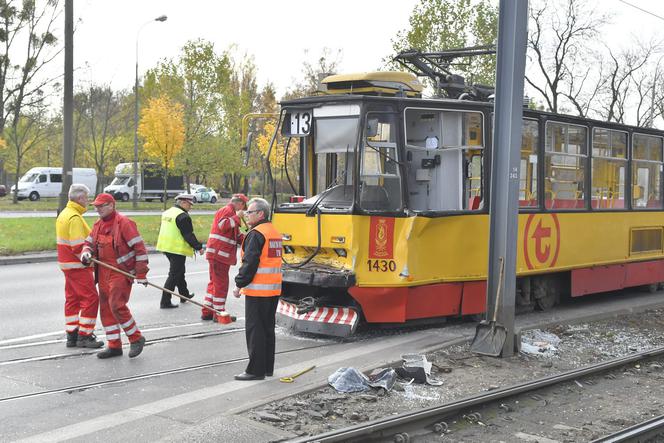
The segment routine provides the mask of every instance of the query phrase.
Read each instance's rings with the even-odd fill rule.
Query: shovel
[[[499,257],[500,263],[499,282],[492,321],[484,320],[477,325],[476,333],[469,349],[473,352],[479,354],[496,357],[500,356],[507,336],[507,332],[504,326],[496,323],[498,310],[500,302],[504,276],[504,257]]]
[[[160,290],[167,292],[174,296],[178,297],[183,300],[211,311],[220,316],[227,316],[231,317],[232,322],[236,320],[235,316],[231,316],[227,312],[219,311],[214,309],[210,306],[206,306],[200,303],[183,296],[175,292],[165,288],[159,286],[148,281],[146,284]],[[107,268],[111,270],[121,274],[129,278],[133,279],[137,278],[135,276],[122,270],[115,267],[106,263],[93,258],[91,258],[91,261],[96,264]]]

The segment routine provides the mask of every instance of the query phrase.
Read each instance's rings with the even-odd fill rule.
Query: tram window
[[[531,120],[523,120],[522,127],[522,139],[520,159],[520,171],[519,204],[520,207],[537,207],[538,202],[537,195],[537,170],[538,172],[537,162],[538,158],[537,153],[537,148],[539,144],[539,135],[538,122]]]
[[[365,132],[365,140],[362,148],[361,161],[360,190],[360,205],[363,209],[381,211],[396,211],[402,209],[401,188],[401,179],[398,164],[398,156],[395,135],[395,115],[387,113],[369,113],[366,118],[369,126]]]
[[[585,202],[584,175],[587,157],[587,128],[564,123],[548,122],[546,127],[545,162],[545,208],[550,209],[580,209],[585,208]]]
[[[334,207],[350,207],[353,200],[353,173],[355,161],[355,149],[357,142],[357,133],[359,120],[358,116],[318,117],[314,122],[315,127],[314,136],[314,152],[316,159],[316,175],[315,179],[316,195],[320,195],[324,191],[330,189],[320,203],[321,206]]]
[[[632,153],[632,204],[634,208],[662,208],[661,187],[661,180],[663,165],[662,158],[662,137],[650,136],[642,134],[634,134],[632,142],[633,146]]]
[[[407,155],[406,166],[409,196],[409,208],[414,211],[482,210],[483,206],[483,185],[484,181],[483,160],[483,114],[478,112],[457,111],[425,108],[409,108],[404,111],[405,123],[406,151]]]
[[[625,205],[625,181],[627,166],[627,133],[603,128],[593,128],[592,139],[592,179],[591,202],[592,208],[603,209],[623,209]]]

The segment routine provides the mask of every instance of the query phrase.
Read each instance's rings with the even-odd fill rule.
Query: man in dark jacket
[[[175,198],[176,204],[162,214],[160,230],[156,247],[158,251],[164,252],[170,263],[168,278],[164,284],[165,288],[173,291],[177,285],[179,294],[190,299],[195,295],[189,292],[185,278],[185,264],[187,256],[193,257],[196,250],[201,256],[204,252],[203,246],[198,240],[193,231],[193,224],[188,212],[193,206],[194,198],[193,194],[180,194]],[[160,307],[164,309],[179,307],[171,302],[171,294],[164,291],[162,295]]]
[[[244,373],[235,376],[235,380],[260,380],[273,375],[275,356],[275,315],[281,291],[282,279],[281,259],[282,251],[282,236],[274,227],[270,221],[270,204],[263,199],[257,198],[251,200],[245,213],[246,222],[252,228],[246,235],[241,247],[242,263],[235,281],[234,297],[245,296],[245,332],[249,358],[249,362]]]

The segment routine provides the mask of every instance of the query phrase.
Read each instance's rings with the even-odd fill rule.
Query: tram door
[[[482,119],[479,113],[417,109],[406,109],[406,146],[408,170],[409,208],[415,211],[439,211],[472,210],[481,208],[482,190]]]

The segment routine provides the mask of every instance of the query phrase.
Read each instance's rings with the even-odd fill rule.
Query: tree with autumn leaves
[[[185,134],[183,108],[181,104],[175,102],[163,95],[148,101],[148,106],[142,110],[138,131],[145,141],[144,146],[145,153],[150,157],[158,161],[164,172],[164,191],[163,195],[167,195],[167,183],[169,172],[174,166],[174,160],[184,145]],[[164,197],[164,210],[168,206]]]

